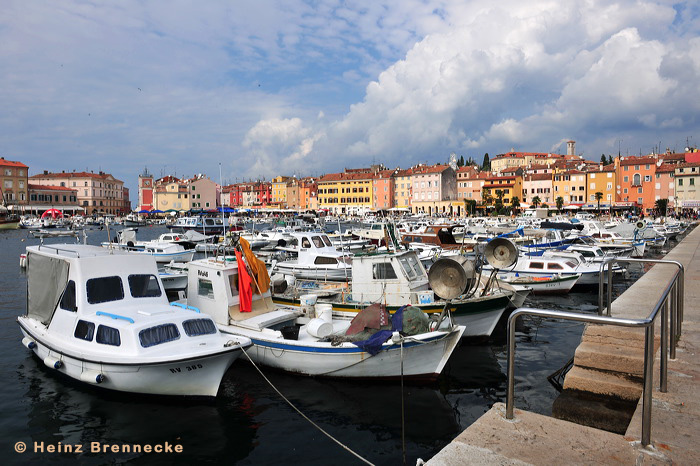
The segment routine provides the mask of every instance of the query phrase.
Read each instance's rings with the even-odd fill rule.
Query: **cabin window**
[[[145,329],[139,332],[139,339],[142,347],[146,348],[171,341],[179,339],[180,334],[175,324],[165,324]]]
[[[315,236],[311,238],[316,248],[320,248],[324,247],[323,241],[322,241],[321,237],[317,236]]]
[[[530,268],[537,269],[544,269],[544,263],[540,262],[531,262],[530,264]]]
[[[60,302],[60,308],[66,310],[74,312],[78,311],[77,310],[76,297],[75,282],[71,279],[67,284]]]
[[[118,329],[110,327],[103,325],[99,325],[97,330],[96,341],[97,343],[114,346],[121,346],[120,334]]]
[[[238,275],[239,274],[236,273],[229,275],[229,287],[231,292],[231,296],[238,296],[239,292],[238,291]],[[212,297],[213,299],[213,295],[212,293]]]
[[[572,268],[576,268],[578,265],[578,263],[573,261],[565,261],[565,264]]]
[[[87,280],[86,286],[88,303],[95,304],[120,300],[124,298],[124,292],[121,278],[117,276],[113,276],[109,277],[101,277]]]
[[[301,246],[303,248],[310,248],[311,246],[311,244],[308,238],[307,237],[303,237],[302,239]]]
[[[215,325],[212,320],[208,319],[191,319],[183,322],[183,327],[186,334],[191,337],[196,336],[211,334],[215,334],[217,330]]]
[[[203,279],[201,277],[198,281],[198,295],[204,297],[211,299],[214,299],[213,285],[211,280]]]
[[[391,263],[379,263],[373,265],[373,279],[398,279],[397,275]]]
[[[323,241],[327,247],[332,247],[332,243],[329,238],[325,235],[322,236]]]
[[[82,339],[88,341],[92,341],[94,333],[94,327],[95,327],[94,323],[81,320],[79,320],[76,326],[74,333],[74,338]]]
[[[337,264],[338,262],[336,258],[332,257],[317,256],[314,261],[314,264],[319,265],[326,265]]]
[[[153,275],[148,275],[144,274],[142,275],[129,275],[128,280],[131,294],[134,298],[149,297],[159,297],[162,293],[157,278]]]
[[[555,263],[551,263],[547,265],[547,269],[550,270],[563,270],[563,267],[559,264]]]

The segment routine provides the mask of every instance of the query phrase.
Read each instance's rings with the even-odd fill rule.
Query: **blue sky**
[[[179,2],[5,0],[0,17],[0,156],[29,164],[31,175],[46,170],[102,170],[113,174],[134,191],[138,175],[146,166],[154,174],[189,176],[203,172],[218,182],[220,163],[224,182],[288,175],[317,175],[380,162],[390,167],[446,161],[451,152],[478,160],[511,150],[565,152],[564,140],[575,139],[577,152],[596,161],[603,154],[646,154],[658,147],[682,152],[687,142],[696,147],[700,136],[700,7],[697,1],[481,1],[299,1],[291,0]]]

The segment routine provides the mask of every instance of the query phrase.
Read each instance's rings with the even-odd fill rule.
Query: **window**
[[[650,176],[652,175],[645,175],[644,177],[644,181],[646,182],[650,182],[652,177]]]
[[[153,275],[145,275],[129,275],[128,280],[131,294],[134,298],[149,297],[159,297],[162,293],[157,278]]]
[[[198,281],[198,295],[207,298],[212,299],[214,298],[213,285],[211,280],[199,278]]]
[[[60,301],[60,308],[66,310],[74,312],[78,311],[77,310],[76,299],[75,282],[71,279],[67,284]]]
[[[695,179],[694,178],[690,178],[689,180],[689,184],[690,186],[694,186],[695,183],[694,182]]]
[[[74,338],[82,339],[88,341],[92,341],[94,333],[94,323],[81,320],[79,320],[76,326],[74,333]]]
[[[332,247],[332,243],[329,238],[325,235],[324,235],[320,238],[322,238],[325,245],[329,247]]]
[[[236,273],[229,275],[229,285],[232,297],[238,296],[238,275],[239,274]]]
[[[119,330],[115,328],[110,327],[103,325],[99,325],[97,330],[96,341],[97,343],[114,346],[120,346],[121,343]]]
[[[214,323],[211,319],[191,319],[189,320],[183,321],[182,325],[185,332],[190,337],[210,334],[214,334],[217,332],[216,327]]]
[[[324,244],[322,240],[319,236],[313,236],[312,239],[313,243],[316,248],[320,248],[324,247]]]
[[[139,332],[139,339],[142,347],[146,348],[171,341],[179,339],[180,335],[178,330],[175,324],[165,324],[145,329]]]
[[[124,298],[124,292],[121,278],[117,276],[113,276],[109,277],[102,277],[88,280],[86,284],[87,296],[88,303],[95,304],[120,300]]]
[[[682,179],[678,179],[678,184],[679,186],[683,186],[683,179],[681,178]]]
[[[314,264],[319,265],[327,265],[336,264],[338,263],[337,259],[333,257],[317,256],[314,260]]]
[[[550,270],[563,270],[563,269],[562,265],[555,263],[551,263],[547,264],[547,269]]]
[[[395,271],[391,263],[388,262],[384,263],[378,263],[373,265],[373,279],[396,279],[398,278]]]
[[[635,174],[633,177],[633,186],[637,186],[641,184],[641,177],[639,174]]]
[[[537,269],[544,269],[544,263],[540,262],[531,262],[530,264],[530,268]]]

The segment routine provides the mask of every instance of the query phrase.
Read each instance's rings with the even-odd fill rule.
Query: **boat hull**
[[[20,321],[20,328],[25,338],[34,342],[31,349],[36,356],[55,371],[78,381],[103,388],[123,392],[158,395],[197,396],[215,397],[217,393],[222,377],[231,365],[242,353],[240,346],[210,354],[158,362],[124,363],[109,363],[69,354],[61,351],[50,344],[37,332],[33,332]],[[59,369],[48,365],[47,359],[60,361]],[[98,382],[98,375],[102,380]]]
[[[259,333],[234,326],[220,326],[221,333],[228,333],[249,337],[253,342],[253,346],[246,350],[252,361],[258,364],[277,369],[308,376],[362,379],[390,379],[402,377],[425,380],[434,380],[439,376],[453,351],[459,343],[464,327],[459,326],[448,332],[444,331],[431,332],[406,339],[403,344],[393,343],[391,339],[382,346],[382,350],[374,356],[351,343],[346,342],[335,346],[329,342],[296,341],[277,338],[261,338]]]

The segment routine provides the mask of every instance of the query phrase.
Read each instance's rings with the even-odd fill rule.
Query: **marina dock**
[[[506,404],[498,403],[425,464],[432,465],[487,464],[550,464],[554,461],[570,464],[700,464],[700,448],[697,442],[700,423],[700,307],[697,303],[700,296],[700,229],[696,228],[663,259],[679,261],[685,267],[684,317],[675,359],[668,359],[668,385],[665,394],[659,390],[660,353],[658,349],[659,323],[657,318],[651,418],[651,445],[644,447],[641,442],[643,409],[641,398],[625,432],[618,434],[518,409],[516,400],[513,420],[506,419]],[[612,303],[612,316],[639,319],[646,318],[675,271],[674,267],[659,264],[655,266]],[[592,392],[606,392],[624,399],[640,391],[623,380],[617,387],[607,370],[586,379],[584,372],[574,364],[570,380],[563,385],[582,390],[587,384]],[[611,345],[603,340],[596,349],[595,337],[584,333],[576,358],[602,361],[602,365],[615,363],[610,361]],[[589,416],[613,416],[614,412],[594,411]],[[632,365],[638,364],[633,355],[625,359]],[[634,373],[639,369],[631,368],[627,373]],[[625,353],[625,348],[618,349],[618,353]]]

